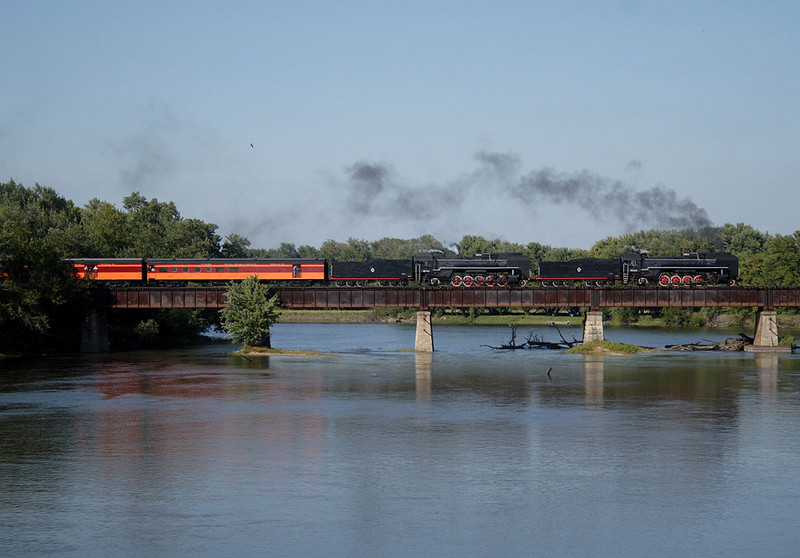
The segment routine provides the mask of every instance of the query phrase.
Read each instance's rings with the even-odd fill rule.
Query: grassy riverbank
[[[644,352],[660,352],[660,349],[651,349],[628,344],[609,341],[598,341],[589,343],[578,345],[567,350],[566,352],[572,354],[593,354],[621,356],[632,355]]]

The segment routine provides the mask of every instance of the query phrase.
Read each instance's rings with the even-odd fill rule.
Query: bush
[[[666,325],[670,326],[687,327],[703,327],[706,323],[704,315],[693,308],[670,307],[663,309],[662,316]]]
[[[155,319],[149,319],[146,321],[142,321],[134,327],[134,333],[141,343],[151,343],[157,339],[159,332],[159,326]]]
[[[791,335],[788,334],[782,337],[781,337],[779,341],[779,345],[787,345],[793,348],[797,347],[796,346],[796,339]]]

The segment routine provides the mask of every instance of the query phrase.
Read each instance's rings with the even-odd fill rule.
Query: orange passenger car
[[[243,280],[251,276],[256,276],[262,281],[278,282],[283,281],[301,284],[326,280],[326,267],[325,260],[319,259],[147,259],[147,280],[156,283],[166,281],[174,282],[205,281],[220,283]]]
[[[73,267],[78,278],[88,278],[103,281],[136,282],[142,282],[146,280],[144,260],[132,258],[95,258],[93,259],[85,258],[67,260]]]

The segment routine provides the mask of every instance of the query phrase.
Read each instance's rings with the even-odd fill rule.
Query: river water
[[[230,344],[172,351],[50,358],[0,363],[0,556],[141,556],[510,557],[521,556],[708,557],[797,556],[800,533],[800,356],[665,352],[628,357],[587,357],[555,351],[494,351],[482,345],[500,345],[509,339],[508,327],[435,327],[435,354],[413,354],[414,326],[277,324],[273,337],[274,346],[330,352],[333,356],[284,356],[250,360],[230,356]],[[650,346],[723,339],[726,331],[608,329],[606,338]],[[553,328],[519,328],[520,340],[531,331],[550,341],[559,339]],[[564,335],[580,337],[579,327],[563,326]]]

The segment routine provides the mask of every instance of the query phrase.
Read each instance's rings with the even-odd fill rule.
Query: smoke
[[[430,185],[423,187],[413,187],[400,180],[390,166],[380,163],[359,162],[346,169],[347,213],[358,216],[391,216],[411,220],[422,220],[429,219],[441,212],[443,206],[452,212],[460,208],[460,187],[448,188],[444,186]]]
[[[629,231],[638,228],[675,229],[689,228],[698,229],[713,225],[706,211],[698,206],[689,198],[679,199],[675,191],[660,184],[646,190],[636,190],[630,185],[603,177],[585,170],[574,174],[560,173],[548,167],[525,175],[509,191],[511,196],[533,206],[543,201],[558,205],[567,204],[583,209],[596,220],[613,221],[621,224]]]
[[[621,181],[607,178],[586,170],[571,174],[545,168],[521,175],[521,161],[514,153],[478,152],[474,157],[478,164],[476,170],[442,184],[411,185],[403,181],[391,167],[383,163],[359,162],[345,169],[346,211],[355,216],[395,217],[410,220],[423,221],[432,217],[462,220],[466,200],[482,200],[517,205],[521,203],[535,214],[548,204],[578,208],[586,212],[595,220],[619,224],[629,232],[640,228],[673,229],[693,228],[698,229],[712,225],[706,211],[698,206],[689,198],[679,198],[675,191],[659,184],[649,189],[641,190]],[[640,161],[631,161],[627,170],[640,171]]]

